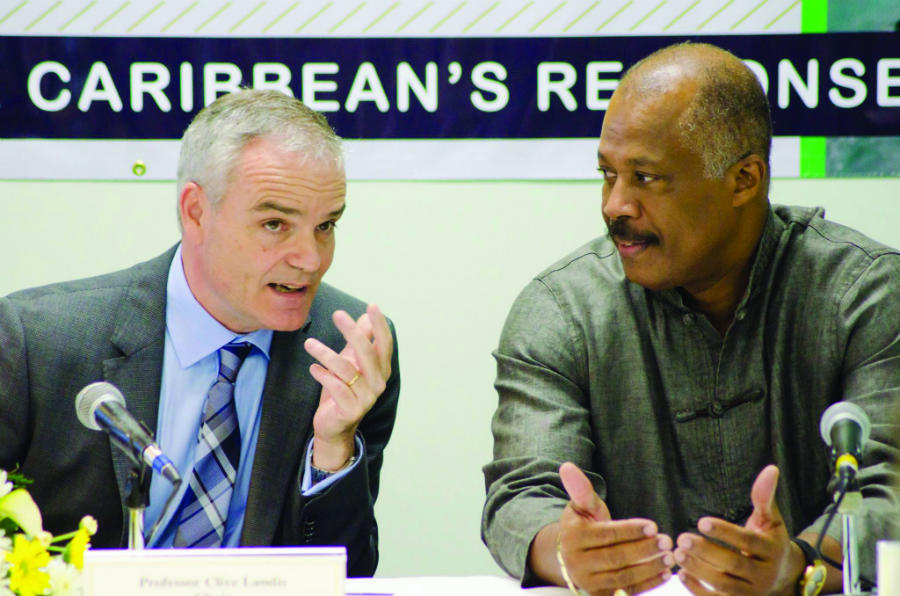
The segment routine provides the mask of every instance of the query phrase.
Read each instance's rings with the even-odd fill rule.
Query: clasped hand
[[[386,387],[386,383],[391,374],[391,364],[393,341],[387,321],[376,305],[369,305],[366,312],[355,321],[348,313],[339,310],[332,315],[333,322],[347,342],[339,354],[317,339],[309,338],[304,343],[305,350],[319,362],[310,365],[310,373],[322,386],[319,403],[313,419],[314,439],[312,465],[323,470],[334,471],[341,468],[355,452],[355,432],[365,414],[371,409]]]
[[[658,533],[655,522],[644,519],[612,520],[606,505],[593,489],[589,480],[577,466],[567,462],[560,467],[560,475],[570,501],[560,518],[558,547],[571,580],[578,588],[591,595],[610,595],[623,588],[629,595],[644,592],[667,581],[675,564],[680,566],[679,576],[684,586],[695,595],[720,594],[737,595],[792,594],[800,571],[788,533],[774,500],[779,470],[770,465],[758,475],[751,491],[753,512],[743,527],[712,517],[702,518],[698,524],[698,533],[681,533],[674,546],[670,537]]]

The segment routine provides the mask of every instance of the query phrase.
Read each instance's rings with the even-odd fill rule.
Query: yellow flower
[[[83,568],[84,553],[89,547],[90,534],[89,529],[81,525],[67,545],[63,555],[64,560],[80,570]]]
[[[35,538],[30,540],[21,534],[15,534],[13,550],[6,554],[6,560],[10,563],[9,574],[9,589],[20,596],[37,596],[44,593],[49,585],[49,575],[40,569],[47,566],[51,557],[39,539]]]

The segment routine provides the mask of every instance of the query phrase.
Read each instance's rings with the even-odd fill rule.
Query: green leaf
[[[8,472],[7,477],[8,481],[12,482],[13,486],[16,488],[23,488],[33,483],[33,480],[19,473],[15,470]]]

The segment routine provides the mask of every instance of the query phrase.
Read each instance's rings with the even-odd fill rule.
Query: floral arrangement
[[[0,596],[82,596],[81,570],[83,566],[84,553],[89,547],[90,537],[96,533],[97,527],[96,519],[86,515],[80,522],[76,531],[55,537],[43,530],[40,510],[25,487],[30,482],[21,475],[0,470]]]

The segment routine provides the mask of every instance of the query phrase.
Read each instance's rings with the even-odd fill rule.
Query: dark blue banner
[[[3,81],[0,87],[0,137],[64,139],[178,139],[198,108],[235,86],[266,86],[287,90],[327,116],[342,137],[363,139],[576,138],[597,136],[610,92],[627,67],[656,49],[686,39],[681,37],[477,38],[384,39],[358,38],[132,38],[3,36],[0,41]],[[900,136],[900,33],[832,33],[690,37],[722,46],[748,61],[767,86],[777,136]]]

